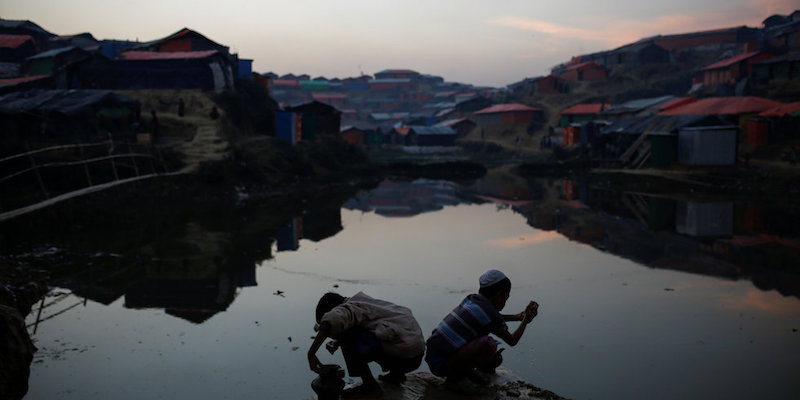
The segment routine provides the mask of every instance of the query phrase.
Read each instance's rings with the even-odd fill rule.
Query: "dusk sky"
[[[547,74],[551,67],[579,54],[609,49],[653,35],[680,33],[745,25],[758,28],[764,19],[773,14],[788,14],[799,7],[797,0],[622,0],[612,1],[576,0],[541,1],[529,0],[485,1],[469,0],[408,0],[399,2],[352,0],[325,1],[177,0],[0,0],[0,18],[17,20],[29,20],[56,34],[64,35],[88,32],[98,39],[118,39],[148,41],[164,37],[186,27],[197,31],[246,58],[254,59],[253,68],[256,72],[292,73],[341,78],[373,73],[388,68],[408,68],[423,73],[443,76],[446,80],[490,86],[504,86],[524,78]]]

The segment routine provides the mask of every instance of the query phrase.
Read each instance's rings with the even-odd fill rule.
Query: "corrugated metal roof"
[[[457,119],[452,119],[443,121],[436,124],[433,126],[444,126],[451,127],[460,123],[465,122],[469,122],[474,124],[475,122],[470,119],[466,118],[461,118]]]
[[[139,51],[128,51],[120,54],[120,58],[127,60],[156,60],[179,59],[203,59],[218,53],[218,50],[208,50],[206,51],[172,52],[161,52]]]
[[[35,43],[34,39],[29,35],[18,35],[0,34],[0,47],[11,48],[16,48],[28,41],[31,41]]]
[[[64,53],[75,50],[84,51],[74,46],[69,47],[60,48],[42,52],[28,58],[29,59],[37,59],[53,57],[59,54]]]
[[[794,102],[775,107],[777,108],[770,109],[759,114],[759,116],[764,117],[773,117],[796,116],[800,116],[800,102]]]
[[[746,60],[761,53],[757,51],[742,54],[722,60],[707,66],[702,69],[707,70],[720,68],[724,68],[745,60]]]
[[[407,126],[407,128],[411,130],[418,135],[454,135],[457,133],[452,128],[443,126],[420,126]]]
[[[662,111],[694,102],[698,100],[697,98],[693,97],[679,97],[681,98],[676,98],[672,100],[659,105],[658,109]]]
[[[37,75],[35,76],[31,76],[15,78],[4,79],[0,79],[0,87],[10,85],[15,85],[21,83],[35,81],[41,79],[48,78],[48,75]]]
[[[579,104],[571,107],[564,110],[560,113],[561,115],[586,114],[597,114],[604,110],[608,109],[612,106],[609,104],[601,104]]]
[[[324,100],[343,99],[347,99],[347,95],[343,94],[331,93],[330,94],[326,93],[314,93],[313,92],[312,97],[317,100]]]
[[[388,83],[410,83],[411,79],[406,78],[402,78],[392,79],[388,78],[386,79],[375,79],[368,82],[371,86],[373,84]]]
[[[484,114],[497,113],[514,112],[536,111],[540,111],[543,109],[528,106],[521,104],[498,104],[475,112],[475,114]]]
[[[674,96],[662,96],[660,97],[633,100],[620,104],[613,105],[608,109],[604,111],[604,113],[613,114],[617,113],[634,112],[650,108],[660,104],[665,103],[674,99]]]
[[[300,86],[300,82],[298,80],[290,79],[272,79],[271,84],[275,86],[285,86],[298,87]]]
[[[681,106],[672,108],[661,112],[660,115],[735,115],[760,112],[783,105],[783,103],[759,97],[716,97],[703,99]]]
[[[0,98],[0,112],[13,114],[25,112],[55,112],[67,115],[75,115],[96,104],[122,104],[133,105],[138,104],[136,100],[109,90],[99,90],[85,89],[83,90],[36,90],[10,93]]]

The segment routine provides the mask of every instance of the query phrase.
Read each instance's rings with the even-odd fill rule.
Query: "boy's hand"
[[[525,311],[523,312],[524,316],[524,322],[526,323],[530,323],[538,314],[538,303],[531,301],[526,307]]]

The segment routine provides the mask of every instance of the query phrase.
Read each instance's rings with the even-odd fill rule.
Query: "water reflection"
[[[606,188],[596,189],[589,184],[570,180],[534,180],[534,184],[552,187],[548,192],[552,198],[514,209],[527,217],[531,226],[547,231],[554,230],[572,239],[652,267],[677,270],[733,279],[750,279],[762,290],[778,289],[784,295],[800,296],[800,288],[789,275],[797,275],[794,262],[800,255],[800,219],[793,209],[780,201],[772,202],[768,199],[703,197],[682,193],[673,195],[621,192]]]
[[[378,187],[280,199],[258,199],[236,206],[234,201],[141,199],[127,203],[101,199],[119,207],[96,207],[90,213],[64,207],[2,227],[7,252],[33,244],[53,245],[57,250],[28,254],[24,259],[48,266],[64,292],[47,300],[36,337],[42,350],[31,381],[32,398],[217,398],[269,393],[272,398],[305,398],[311,396],[306,357],[315,300],[327,290],[368,291],[410,306],[427,333],[466,291],[474,290],[474,279],[489,264],[502,266],[517,278],[514,290],[544,298],[541,325],[535,326],[529,341],[508,359],[509,366],[534,383],[577,398],[641,398],[651,387],[672,388],[672,382],[693,378],[702,389],[723,390],[725,374],[747,368],[727,361],[736,356],[753,366],[747,379],[778,382],[770,393],[788,393],[797,386],[785,377],[797,369],[796,357],[785,356],[797,347],[792,329],[798,310],[800,278],[792,263],[800,254],[796,212],[763,199],[699,197],[684,193],[671,196],[614,191],[577,180],[549,178],[524,180],[509,170],[493,170],[482,180],[457,183],[425,180],[382,182]],[[49,358],[65,341],[78,351],[61,358]],[[661,398],[685,397],[691,390],[666,389]],[[128,380],[135,380],[135,393],[118,393]],[[622,379],[638,382],[632,388],[607,384]],[[742,383],[725,393],[747,393]]]
[[[346,202],[343,207],[352,210],[360,210],[366,212],[372,212],[387,217],[407,217],[439,210],[448,205],[454,205],[464,202],[464,198],[459,198],[459,186],[455,183],[447,181],[438,181],[422,179],[413,181],[383,181],[374,189],[361,192]]]

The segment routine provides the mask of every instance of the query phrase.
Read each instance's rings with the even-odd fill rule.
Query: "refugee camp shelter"
[[[0,79],[0,94],[37,89],[49,89],[55,86],[54,85],[52,77],[47,75],[37,75],[35,76],[30,76],[14,78]]]
[[[305,103],[291,107],[287,107],[285,111],[299,114],[301,119],[299,127],[301,140],[312,140],[319,136],[326,135],[336,135],[340,133],[341,117],[341,112],[334,107],[315,100],[310,102]]]
[[[202,51],[210,51],[215,50],[227,57],[230,53],[228,47],[215,42],[201,34],[188,28],[183,28],[172,35],[133,47],[132,49],[138,51],[161,52],[181,52],[179,53]]]
[[[742,54],[719,61],[703,68],[703,81],[704,85],[709,86],[720,84],[734,85],[752,72],[754,64],[775,57],[771,54],[757,51]]]
[[[787,54],[782,56],[752,64],[753,72],[753,76],[758,82],[763,83],[775,80],[795,80],[800,79],[800,54]]]
[[[578,81],[587,81],[606,80],[607,74],[605,67],[595,62],[585,62],[579,64],[568,66],[560,76],[567,81],[573,82]]]
[[[477,126],[476,122],[468,118],[460,118],[458,119],[452,119],[443,121],[439,123],[435,124],[435,126],[442,126],[449,127],[455,130],[459,137],[464,137],[470,132]]]
[[[675,97],[670,95],[650,98],[632,100],[624,103],[613,105],[600,113],[600,117],[606,120],[617,120],[629,116],[638,114],[649,110],[653,110],[652,113],[661,105],[675,99]]]
[[[747,144],[752,147],[768,144],[780,143],[786,141],[800,138],[800,102],[795,102],[782,105],[777,107],[763,112],[752,118],[747,118]]]
[[[186,89],[223,90],[233,87],[233,72],[223,55],[217,50],[174,52],[128,51],[121,53],[121,58],[116,61],[117,77],[117,88],[122,89]]]
[[[23,66],[22,70],[24,74],[29,76],[36,75],[52,75],[59,70],[64,68],[69,65],[92,58],[92,53],[77,47],[71,46],[43,52],[35,55],[28,58]]]
[[[552,75],[548,75],[546,76],[534,79],[531,83],[532,87],[532,93],[541,94],[545,93],[549,94],[564,93],[568,92],[568,85],[565,79]]]
[[[405,145],[410,146],[444,146],[446,147],[455,146],[456,131],[449,127],[437,126],[407,126],[408,132],[405,139]]]
[[[534,120],[541,120],[543,117],[543,109],[532,107],[521,104],[498,104],[475,112],[476,124],[481,127],[501,126],[522,125],[528,124]]]
[[[341,128],[340,134],[343,139],[347,142],[354,145],[361,145],[365,144],[365,134],[364,130],[354,126],[346,126]]]
[[[634,67],[652,63],[668,63],[670,58],[669,51],[655,43],[652,39],[648,39],[620,47],[605,54],[605,65],[608,69],[619,65],[623,65],[627,67]]]
[[[27,58],[36,54],[36,43],[32,36],[28,35],[20,35],[0,34],[0,62],[5,62],[22,63]]]
[[[21,35],[28,35],[34,38],[36,45],[39,46],[47,42],[50,38],[55,36],[55,35],[45,30],[38,25],[28,20],[10,20],[0,19],[0,34]]]
[[[107,140],[109,133],[120,135],[132,135],[131,125],[139,114],[139,103],[135,100],[108,90],[32,90],[21,92],[16,92],[0,96],[0,133],[3,137],[4,153],[23,150],[26,143],[70,143],[100,140]]]
[[[714,127],[728,125],[727,119],[716,115],[676,115],[672,116],[656,115],[637,115],[621,119],[602,129],[601,134],[602,144],[595,147],[602,148],[602,156],[608,158],[618,158],[623,165],[635,167],[640,167],[646,163],[655,168],[667,168],[679,161],[679,131],[689,128]],[[701,153],[703,149],[693,150],[695,144],[686,140],[684,144],[688,152],[696,151]],[[736,147],[724,149],[720,148],[715,150],[730,152],[725,154],[729,157],[735,157]],[[698,144],[706,144],[702,141]]]
[[[558,126],[565,127],[572,123],[590,121],[595,119],[599,119],[599,115],[601,112],[610,108],[610,104],[605,103],[603,104],[580,104],[567,108],[560,113],[560,122]]]
[[[726,126],[704,127],[688,127],[678,130],[678,161],[691,166],[730,166],[736,163],[738,127],[734,125]]]
[[[301,114],[288,111],[276,111],[276,124],[275,128],[276,136],[277,137],[289,143],[293,144],[302,140],[301,134],[302,132],[302,118]]]

